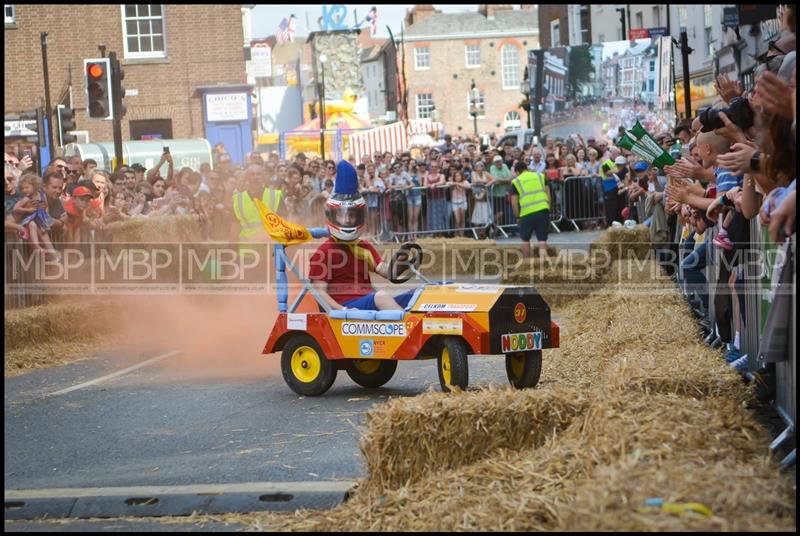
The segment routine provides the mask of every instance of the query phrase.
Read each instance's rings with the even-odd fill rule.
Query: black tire
[[[393,376],[397,368],[397,360],[361,359],[347,359],[345,365],[345,369],[350,378],[356,383],[366,388],[377,388],[382,386],[388,382]]]
[[[281,367],[284,380],[291,389],[298,394],[305,396],[319,396],[326,392],[334,382],[338,371],[335,365],[328,360],[313,337],[304,333],[297,333],[285,344],[281,358]],[[293,369],[293,358],[297,360]],[[309,372],[303,377],[302,375],[305,371]]]
[[[540,378],[542,365],[542,353],[540,349],[539,351],[517,352],[506,355],[506,370],[508,379],[512,386],[518,389],[531,388],[535,387],[538,383]]]
[[[443,392],[451,392],[450,387],[458,387],[463,390],[467,389],[468,383],[468,361],[467,356],[470,349],[466,342],[462,339],[458,337],[444,337],[437,360],[437,367],[440,384]]]

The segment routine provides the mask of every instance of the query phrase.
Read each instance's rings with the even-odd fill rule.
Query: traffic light
[[[63,105],[59,105],[57,108],[57,123],[58,145],[62,147],[69,143],[73,143],[77,141],[77,137],[72,134],[68,134],[68,132],[75,130],[76,126],[74,110]]]
[[[113,109],[110,60],[106,58],[90,59],[84,60],[84,64],[86,77],[86,92],[88,116],[92,118],[108,120],[113,118]]]
[[[124,71],[120,63],[115,57],[112,67],[112,90],[114,110],[118,111],[118,115],[120,119],[126,114],[126,108],[122,100],[125,96],[125,90],[122,85],[122,81],[124,78]]]

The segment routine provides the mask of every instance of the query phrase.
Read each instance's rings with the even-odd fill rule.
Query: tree
[[[594,71],[591,54],[588,45],[570,47],[569,56],[569,71],[568,75],[569,99],[572,100],[580,90],[580,86],[591,81],[591,75]]]

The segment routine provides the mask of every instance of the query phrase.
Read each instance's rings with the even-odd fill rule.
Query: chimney
[[[513,6],[506,4],[483,4],[479,6],[478,12],[483,15],[489,20],[494,20],[496,12],[503,11],[508,11],[513,10]]]
[[[435,9],[432,4],[419,4],[407,11],[405,19],[406,26],[410,26],[435,13],[440,13],[440,11]]]

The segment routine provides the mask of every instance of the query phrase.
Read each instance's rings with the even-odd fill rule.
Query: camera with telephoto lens
[[[720,112],[724,112],[731,121],[743,131],[754,125],[754,113],[747,100],[742,97],[734,97],[727,108],[721,109],[715,109],[711,107],[704,107],[699,110],[698,117],[702,125],[701,132],[709,132],[719,128],[723,128],[725,125],[719,115]]]

